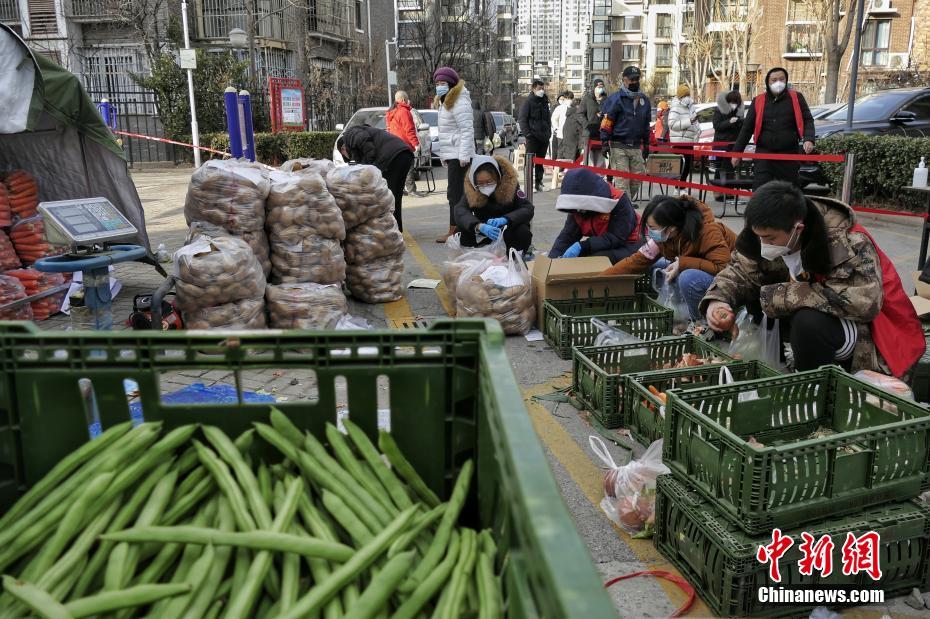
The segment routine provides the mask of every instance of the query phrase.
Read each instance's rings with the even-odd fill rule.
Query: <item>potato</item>
[[[303,237],[291,230],[283,239],[272,238],[271,244],[272,282],[277,283],[297,283],[340,284],[346,279],[346,262],[343,250],[338,240],[325,238],[310,234]]]
[[[267,175],[261,166],[244,162],[211,160],[196,170],[191,178],[185,202],[185,216],[188,224],[194,221],[204,221],[237,233],[263,229],[265,220],[265,203],[270,187]]]
[[[262,268],[250,246],[242,239],[230,236],[207,239],[203,238],[178,250],[174,258],[178,307],[183,311],[189,312],[200,309],[218,306],[247,299],[263,299],[266,282]]]
[[[383,257],[392,256],[403,253],[404,249],[404,237],[397,227],[396,221],[392,213],[385,213],[360,224],[347,233],[345,244],[345,253],[347,262],[354,264],[363,264]]]
[[[394,211],[394,199],[378,168],[368,165],[337,166],[326,174],[326,183],[337,204],[342,211],[346,229],[350,230],[358,225],[378,216]]]
[[[367,303],[385,303],[398,300],[403,297],[402,279],[404,271],[403,253],[395,256],[387,256],[362,265],[348,264],[346,271],[346,281],[348,289],[354,298]]]
[[[316,173],[306,174],[272,172],[270,175],[271,187],[267,202],[267,215],[266,220],[269,234],[273,236],[280,234],[280,230],[297,226],[308,228],[307,232],[328,238],[345,239],[345,227],[342,217],[342,212],[329,192],[323,177]]]
[[[184,312],[183,317],[186,329],[261,329],[266,327],[265,306],[263,299],[244,299],[240,301]]]
[[[281,171],[298,173],[299,174],[318,174],[325,177],[326,174],[335,167],[335,163],[327,159],[297,158],[299,159],[289,160],[280,166]]]
[[[348,311],[346,298],[339,286],[310,283],[298,283],[294,284],[269,285],[266,290],[266,297],[270,322],[272,328],[288,328],[317,330],[334,328],[340,319]]]
[[[522,262],[514,261],[502,264],[499,259],[492,258],[473,260],[465,260],[467,253],[456,263],[449,266],[450,270],[464,267],[464,271],[458,280],[454,292],[456,299],[457,317],[483,317],[497,319],[506,334],[525,334],[530,330],[535,319],[535,308],[529,274]]]

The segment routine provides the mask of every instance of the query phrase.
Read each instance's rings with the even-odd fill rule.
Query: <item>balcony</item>
[[[77,21],[96,21],[104,18],[118,16],[120,15],[120,4],[119,0],[72,0],[68,4],[70,7],[69,17]]]
[[[0,0],[0,22],[20,22],[20,14],[18,0]]]

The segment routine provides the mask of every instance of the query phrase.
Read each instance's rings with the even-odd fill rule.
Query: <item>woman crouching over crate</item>
[[[532,235],[530,224],[534,215],[534,207],[519,186],[517,172],[509,160],[501,156],[492,156],[477,155],[472,160],[464,187],[464,195],[455,207],[454,214],[457,228],[461,233],[460,241],[462,246],[474,247],[484,245],[498,239],[502,233],[507,247],[526,252],[531,245]]]
[[[754,316],[779,320],[779,332],[789,331],[795,369],[801,371],[836,363],[851,371],[872,370],[902,378],[924,352],[925,342],[918,318],[892,263],[860,224],[851,208],[838,200],[806,197],[795,185],[775,180],[756,190],[745,211],[745,228],[739,236],[731,265],[718,274],[700,305],[712,330],[725,332],[732,323],[733,308],[744,305]]]
[[[687,195],[679,196],[655,196],[642,214],[642,232],[646,240],[643,246],[635,253],[604,271],[604,275],[620,275],[644,273],[650,270],[663,269],[666,283],[678,286],[679,293],[686,303],[692,320],[699,320],[702,315],[699,309],[699,303],[716,275],[728,265],[736,240],[736,234],[721,222],[716,220],[711,209],[701,202]]]

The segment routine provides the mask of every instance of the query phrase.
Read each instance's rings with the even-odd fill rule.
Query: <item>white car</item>
[[[340,138],[345,129],[355,126],[368,125],[382,130],[386,130],[386,119],[387,107],[374,107],[372,108],[363,108],[355,112],[347,124],[336,124],[336,130],[340,131]],[[416,162],[417,167],[423,167],[430,164],[432,157],[432,142],[430,138],[432,130],[431,126],[425,122],[421,113],[413,108],[412,112],[417,128],[417,133],[421,148],[420,160]],[[332,159],[338,166],[346,163],[341,154],[336,148],[334,143]]]
[[[438,149],[439,130],[438,123],[438,111],[434,109],[420,109],[417,110],[423,119],[424,122],[429,125],[429,130],[431,145],[431,149],[433,145]],[[438,152],[431,150],[432,155],[431,155],[433,163],[439,163]]]

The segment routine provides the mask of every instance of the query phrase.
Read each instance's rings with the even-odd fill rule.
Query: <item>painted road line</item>
[[[456,312],[455,309],[455,301],[451,297],[441,275],[423,251],[412,235],[405,231],[404,237],[408,250],[422,270],[424,277],[431,279],[436,279],[440,280],[440,284],[435,288],[436,293],[443,307],[448,315],[454,317]]]
[[[546,394],[569,385],[571,381],[570,377],[564,376],[523,390],[524,401],[537,434],[556,459],[560,462],[576,485],[580,488],[590,503],[600,512],[600,502],[603,497],[603,487],[604,471],[594,464],[591,459],[552,414],[549,410],[533,399],[533,396]],[[665,569],[678,574],[678,570],[664,559],[649,540],[634,540],[616,525],[612,523],[623,543],[627,545],[647,569]],[[677,586],[662,579],[657,579],[672,603],[678,606],[685,601],[685,596]],[[711,616],[710,611],[699,597],[689,614],[696,616]]]

